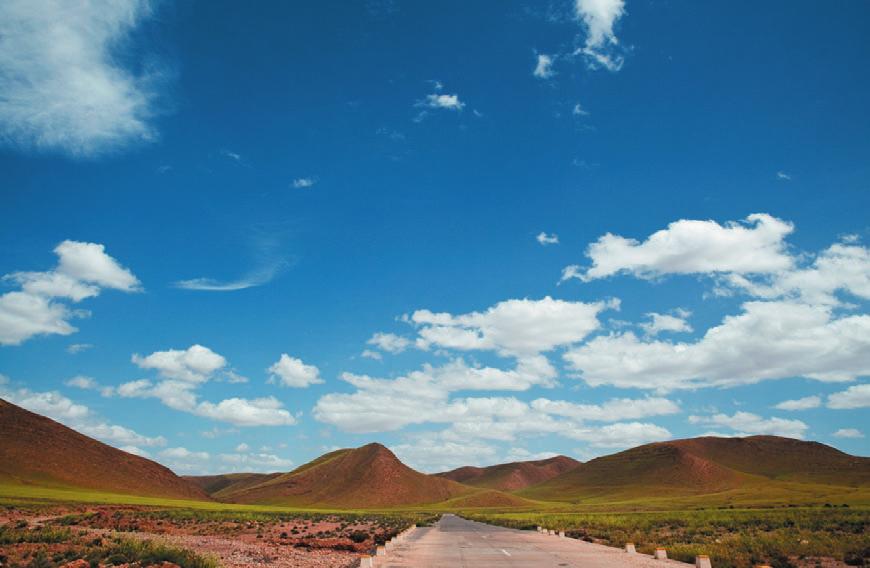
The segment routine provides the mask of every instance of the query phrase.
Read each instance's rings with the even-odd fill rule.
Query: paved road
[[[618,549],[567,538],[541,535],[536,532],[510,529],[470,521],[451,515],[445,515],[435,526],[418,528],[384,557],[379,557],[375,565],[379,567],[408,568],[460,568],[519,567],[536,568],[559,567],[610,568],[629,566],[656,568],[684,568],[689,565],[673,561],[657,561],[648,556],[638,554],[630,555]]]

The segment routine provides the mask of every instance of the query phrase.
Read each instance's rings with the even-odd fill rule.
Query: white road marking
[[[511,556],[511,554],[505,550],[503,549],[500,550],[507,556]]]

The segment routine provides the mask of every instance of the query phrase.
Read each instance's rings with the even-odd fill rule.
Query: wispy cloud
[[[301,189],[309,188],[314,186],[318,181],[316,177],[301,177],[293,180],[292,185],[294,188]]]
[[[594,69],[602,67],[610,71],[619,71],[624,63],[624,58],[621,53],[618,39],[615,34],[614,29],[615,25],[625,13],[625,0],[575,0],[575,13],[577,18],[586,29],[586,37],[584,45],[576,50],[575,54],[584,56],[590,68]]]
[[[0,132],[2,141],[21,147],[87,157],[113,151],[131,144],[152,141],[157,134],[150,121],[155,112],[155,87],[163,74],[153,69],[138,75],[121,65],[114,52],[140,23],[151,15],[151,3],[145,0],[118,0],[110,2],[67,3],[50,0],[29,0],[0,2]]]
[[[553,59],[550,55],[544,54],[538,54],[536,65],[533,71],[533,76],[542,79],[547,79],[552,77],[556,74],[553,68]]]
[[[792,179],[791,175],[787,173],[782,171],[778,171],[776,174],[777,179],[785,181],[791,181]]]
[[[542,245],[547,246],[545,245],[559,244],[559,239],[557,234],[548,234],[543,231],[536,236],[537,242]]]
[[[223,280],[207,277],[202,277],[180,280],[173,283],[173,287],[187,290],[220,292],[236,291],[264,285],[270,282],[284,270],[292,265],[292,259],[283,252],[280,239],[273,236],[264,236],[260,235],[252,239],[252,246],[254,250],[255,267],[237,279]]]

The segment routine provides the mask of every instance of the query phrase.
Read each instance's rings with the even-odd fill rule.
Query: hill
[[[260,483],[220,493],[220,500],[237,503],[328,507],[373,508],[436,503],[469,493],[471,489],[453,481],[420,473],[403,464],[392,452],[382,445],[374,443],[354,449],[342,449],[324,455],[288,473],[278,475]]]
[[[648,444],[611,455],[594,459],[550,480],[519,492],[524,497],[543,500],[570,501],[593,499],[627,500],[634,498],[717,495],[726,500],[736,495],[745,500],[765,492],[772,498],[777,495],[786,501],[791,497],[804,499],[823,494],[848,494],[856,488],[866,488],[870,483],[870,459],[848,455],[824,444],[771,436],[753,436],[745,438],[727,438],[705,437]]]
[[[265,474],[261,473],[232,473],[228,474],[223,474],[199,476],[181,476],[187,481],[194,484],[202,489],[207,494],[219,500],[222,495],[233,493],[258,484],[278,476],[280,473]]]
[[[544,482],[578,466],[581,462],[566,456],[557,456],[543,460],[515,462],[484,467],[467,466],[434,475],[472,486],[503,491],[515,491]]]
[[[143,496],[183,499],[209,500],[205,492],[174,474],[171,470],[150,460],[120,450],[83,435],[50,419],[31,412],[0,399],[0,483],[62,488],[76,488]]]

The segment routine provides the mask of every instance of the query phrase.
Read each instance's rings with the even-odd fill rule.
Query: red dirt
[[[171,470],[150,460],[127,453],[92,439],[43,416],[33,413],[0,399],[0,481],[45,486],[59,486],[92,489],[107,492],[184,499],[209,500],[208,496],[199,488],[175,475]]]
[[[473,486],[506,491],[516,491],[551,479],[580,465],[578,461],[566,456],[556,456],[543,460],[515,462],[484,467],[477,467],[467,466],[434,475]]]

